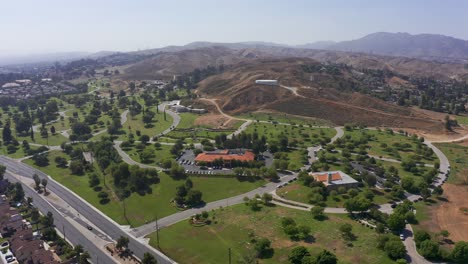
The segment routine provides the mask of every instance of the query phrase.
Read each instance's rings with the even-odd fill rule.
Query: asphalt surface
[[[141,259],[146,252],[150,252],[158,259],[158,263],[175,263],[160,252],[145,243],[143,243],[130,235],[119,225],[99,211],[90,204],[53,180],[45,174],[40,171],[30,167],[26,164],[20,163],[3,156],[0,156],[0,163],[6,166],[8,170],[26,177],[32,178],[35,173],[39,175],[42,178],[48,177],[48,189],[57,195],[80,214],[87,219],[92,220],[93,224],[113,239],[116,240],[121,236],[128,236],[130,241],[129,248],[135,255]],[[38,198],[34,197],[34,204],[38,202],[35,200],[42,200],[39,195]],[[90,241],[82,241],[79,243],[88,245]],[[89,250],[90,254],[95,251]]]
[[[92,263],[116,263],[111,257],[107,255],[101,250],[91,241],[86,237],[67,220],[65,216],[49,203],[42,196],[21,181],[26,196],[34,198],[33,199],[34,206],[38,208],[38,210],[44,214],[51,212],[53,213],[55,227],[61,232],[65,232],[66,239],[74,245],[80,244],[90,254]],[[11,182],[20,182],[12,174],[7,171],[5,175],[7,179]]]

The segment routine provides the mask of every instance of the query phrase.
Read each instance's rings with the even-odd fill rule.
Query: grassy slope
[[[246,130],[247,133],[252,133],[256,131],[260,136],[264,134],[267,139],[267,141],[276,140],[281,133],[287,136],[290,143],[296,140],[299,147],[308,147],[318,143],[321,137],[325,137],[332,138],[336,133],[335,129],[331,128],[316,128],[300,127],[285,125],[280,125],[260,123],[252,123]]]
[[[312,191],[309,187],[304,186],[301,182],[294,182],[282,188],[277,190],[277,194],[287,199],[299,202],[309,204],[308,194]],[[349,196],[345,194],[340,194],[335,197],[335,199],[327,195],[326,205],[329,207],[343,207],[346,199],[349,199]],[[377,204],[381,204],[385,203],[389,201],[385,196],[384,192],[376,189],[374,192],[375,196],[373,201]]]
[[[368,151],[370,155],[382,156],[383,157],[396,159],[396,157],[392,156],[391,153],[386,152],[380,145],[382,143],[386,143],[387,145],[392,147],[393,143],[397,142],[402,144],[405,143],[409,143],[412,147],[412,151],[399,151],[400,157],[401,155],[401,160],[404,160],[411,155],[415,153],[415,145],[410,137],[406,137],[406,136],[395,133],[392,135],[385,131],[369,130],[365,130],[366,134],[373,135],[377,138],[374,140],[369,142],[370,150]],[[355,130],[351,131],[345,131],[345,135],[350,135],[354,138],[359,138],[363,131],[361,130]],[[433,164],[436,160],[436,156],[432,155],[432,160],[422,159],[422,161],[429,164]]]
[[[152,193],[142,196],[135,193],[125,200],[128,220],[132,226],[138,226],[143,224],[147,221],[153,220],[155,216],[162,217],[169,215],[178,211],[168,203],[174,197],[176,187],[184,183],[184,181],[176,181],[164,173],[160,173],[160,183],[152,186]],[[46,167],[37,167],[31,159],[24,162],[33,166],[50,175],[57,181],[69,188],[120,224],[128,224],[123,215],[123,204],[115,199],[113,199],[108,204],[102,205],[97,197],[97,192],[90,188],[88,184],[88,175],[81,176],[71,175],[70,170],[66,168],[57,168],[53,159],[57,156],[68,158],[65,154],[59,151],[52,151],[49,155],[50,165]],[[233,196],[247,192],[262,185],[264,181],[250,182],[240,182],[234,178],[211,178],[193,177],[194,188],[203,192],[203,197],[204,201],[208,202]],[[110,176],[106,178],[108,186],[112,186]],[[101,187],[104,182],[101,176]]]
[[[352,221],[345,215],[328,215],[329,219],[322,222],[313,220],[308,212],[279,207],[270,207],[264,208],[259,212],[253,212],[244,205],[235,206],[215,211],[215,222],[210,225],[199,227],[192,227],[187,221],[183,221],[164,229],[160,233],[160,245],[163,251],[180,263],[226,263],[228,248],[232,248],[232,259],[234,263],[252,247],[248,237],[249,232],[253,231],[256,236],[270,239],[275,252],[271,258],[260,260],[260,263],[288,263],[287,256],[295,246],[303,245],[307,247],[312,254],[316,254],[323,249],[333,251],[340,260],[340,263],[393,263],[383,252],[375,248],[377,233]],[[299,225],[306,225],[310,227],[314,242],[301,242],[291,241],[284,233],[280,225],[281,218],[286,216],[293,217]],[[347,222],[353,225],[353,233],[357,236],[357,240],[353,242],[354,247],[347,247],[341,238],[338,229],[339,224]],[[156,234],[151,234],[150,245],[156,246]]]

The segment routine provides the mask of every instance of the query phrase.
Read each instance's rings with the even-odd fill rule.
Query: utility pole
[[[155,228],[156,228],[157,244],[158,248],[160,248],[160,244],[159,233],[158,218],[156,214]]]
[[[66,238],[64,225],[62,225],[62,230],[64,238],[65,243],[66,242]]]
[[[231,264],[231,248],[228,248],[228,256],[229,262],[227,263]]]

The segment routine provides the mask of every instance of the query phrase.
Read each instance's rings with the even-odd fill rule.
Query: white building
[[[256,80],[255,82],[256,84],[267,85],[271,85],[275,86],[278,85],[278,81],[276,80]]]

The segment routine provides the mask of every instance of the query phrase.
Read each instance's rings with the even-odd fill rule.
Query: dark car
[[[93,227],[89,225],[87,225],[87,229],[89,230],[93,230]]]

